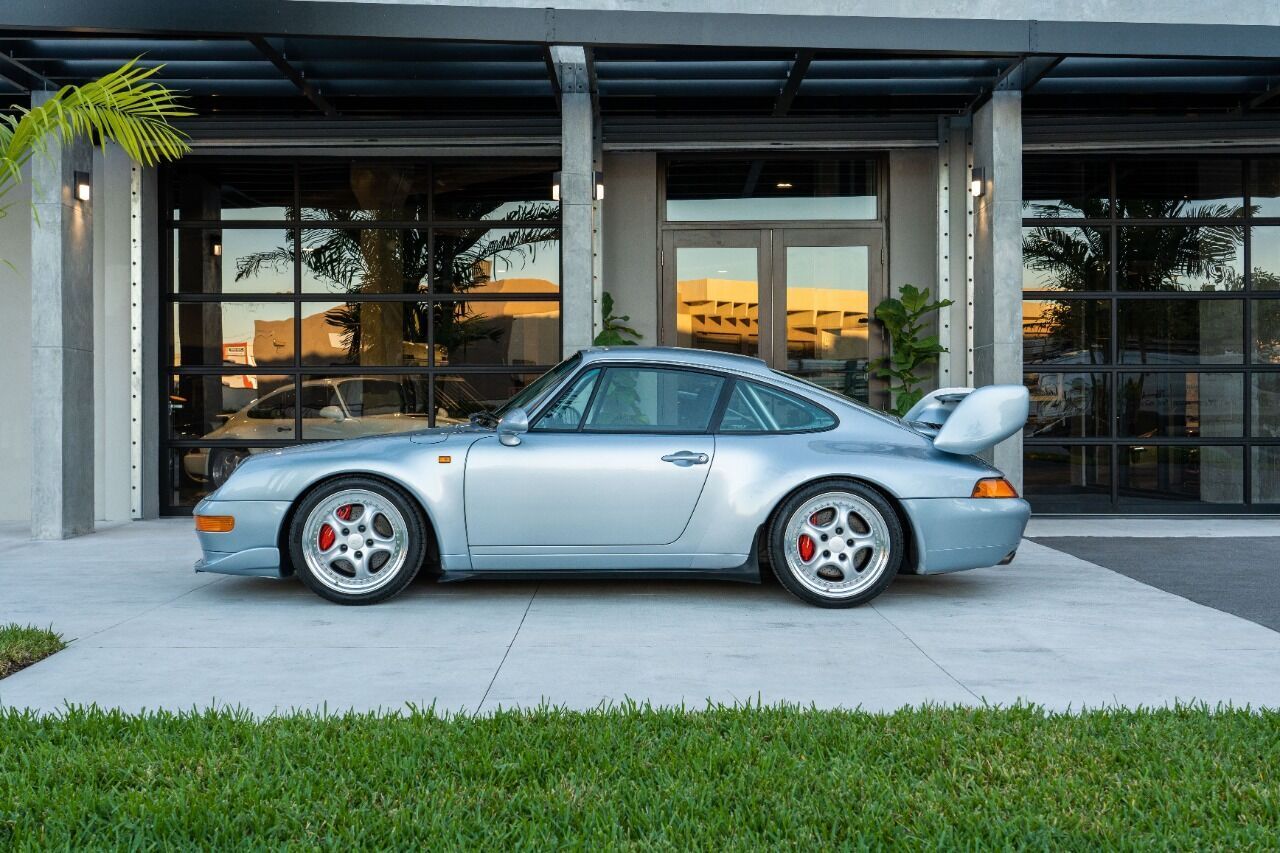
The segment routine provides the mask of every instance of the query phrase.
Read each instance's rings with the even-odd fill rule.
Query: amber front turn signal
[[[1017,491],[1010,482],[1003,478],[987,478],[977,481],[971,494],[971,498],[1018,498]]]
[[[234,529],[235,519],[233,516],[205,516],[197,515],[195,518],[195,526],[197,531],[202,532],[218,533],[223,532],[230,532]]]

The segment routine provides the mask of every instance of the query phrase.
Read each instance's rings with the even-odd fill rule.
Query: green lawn
[[[46,630],[11,623],[0,626],[0,679],[5,677],[50,655],[66,647],[60,636]]]
[[[1056,715],[1033,709],[916,709],[886,715],[779,708],[721,708],[693,711],[625,708],[586,713],[541,710],[472,717],[346,715],[326,718],[291,716],[258,722],[235,713],[137,716],[74,709],[53,719],[0,711],[0,847],[322,846],[334,849],[425,846],[488,849],[569,847],[794,848],[886,846],[974,849],[994,846],[1067,847],[1273,848],[1280,840],[1280,713],[1191,708]]]

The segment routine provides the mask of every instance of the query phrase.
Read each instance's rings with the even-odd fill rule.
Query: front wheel
[[[825,481],[805,487],[786,500],[776,513],[769,532],[770,558],[777,578],[790,592],[809,603],[828,608],[852,607],[872,600],[886,588],[898,571],[904,548],[903,526],[890,503],[874,489],[853,481]]]
[[[427,530],[414,504],[399,488],[373,478],[345,477],[322,486],[306,496],[294,516],[289,532],[290,556],[298,576],[310,590],[333,602],[351,605],[371,604],[387,600],[402,591],[416,576],[424,560]]]

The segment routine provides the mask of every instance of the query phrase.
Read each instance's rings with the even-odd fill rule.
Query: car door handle
[[[704,453],[697,453],[689,451],[679,451],[661,457],[662,461],[678,465],[684,467],[706,464],[709,460],[708,454]]]

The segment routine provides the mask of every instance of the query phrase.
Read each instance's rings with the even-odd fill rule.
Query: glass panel
[[[611,368],[607,372],[586,419],[585,430],[606,432],[702,432],[707,429],[725,380],[719,376],[680,370],[662,370],[639,368]]]
[[[175,366],[219,366],[223,365],[276,366],[291,364],[294,356],[294,305],[287,302],[248,302],[229,301],[217,303],[183,303],[174,305],[173,336],[170,362]]]
[[[1254,372],[1252,376],[1252,388],[1251,403],[1252,407],[1251,434],[1255,437],[1280,438],[1280,372]]]
[[[1250,186],[1252,215],[1262,217],[1280,217],[1280,159],[1259,158],[1252,160],[1250,167]]]
[[[424,302],[303,302],[301,308],[302,365],[429,366],[428,328],[429,306]]]
[[[1023,432],[1026,437],[1102,437],[1110,435],[1108,414],[1110,409],[1109,378],[1105,373],[1025,373],[1024,380],[1030,395],[1030,413]]]
[[[1252,318],[1253,358],[1254,363],[1280,364],[1280,300],[1258,299],[1251,304]]]
[[[507,300],[503,301],[449,301],[435,303],[433,316],[436,365],[441,366],[544,366],[556,363],[560,357],[560,303],[548,301]]]
[[[266,417],[268,407],[258,402],[263,399],[273,401],[278,409],[283,397],[275,391],[287,386],[292,397],[292,378],[287,376],[251,374],[231,375],[187,375],[170,377],[169,407],[170,436],[177,439],[255,440],[293,438],[293,415],[280,413],[274,421]]]
[[[1037,508],[1048,506],[1076,511],[1105,511],[1111,506],[1111,448],[1107,446],[1084,446],[1028,444],[1024,446],[1024,492]]]
[[[1165,159],[1149,158],[1118,161],[1116,165],[1117,203],[1119,217],[1154,219],[1177,217],[1216,218],[1237,217],[1243,215],[1243,190],[1242,163],[1237,160],[1212,158],[1198,159]]]
[[[552,225],[516,229],[444,229],[436,231],[434,272],[438,292],[445,294],[558,294],[560,278],[560,257],[559,228]]]
[[[1119,228],[1117,243],[1117,287],[1122,290],[1141,291],[1235,291],[1243,289],[1243,228],[1235,225],[1195,226],[1162,225],[1141,227],[1135,226]]]
[[[1280,446],[1254,446],[1252,450],[1252,503],[1280,503]]]
[[[537,421],[533,426],[533,430],[548,431],[576,430],[580,424],[596,382],[600,374],[600,369],[586,371],[563,396],[554,403]]]
[[[1243,373],[1123,373],[1119,379],[1120,435],[1139,437],[1235,437],[1243,435]]]
[[[428,232],[424,230],[310,228],[302,230],[302,293],[363,293],[416,294],[428,291],[430,261]]]
[[[179,293],[292,293],[294,288],[294,272],[293,231],[282,228],[265,229],[182,229],[173,231],[173,290]]]
[[[294,207],[294,172],[292,164],[244,162],[213,164],[188,161],[168,169],[173,218],[191,220],[280,220],[288,218]]]
[[[1142,445],[1121,447],[1119,478],[1121,502],[1129,505],[1156,504],[1167,502],[1200,502],[1220,504],[1238,504],[1243,502],[1243,447],[1173,446]]]
[[[1086,159],[1080,160],[1054,155],[1025,157],[1023,168],[1023,212],[1026,217],[1101,218],[1110,216],[1110,165],[1107,161]]]
[[[852,398],[866,402],[869,398],[867,371],[871,356],[868,320],[868,279],[870,271],[870,249],[865,246],[837,246],[833,247],[787,247],[786,254],[787,371]]]
[[[806,401],[752,382],[737,380],[717,431],[726,433],[739,432],[790,432],[828,429],[836,424],[835,418],[824,410]]]
[[[303,437],[310,439],[340,439],[412,431],[429,427],[429,378],[421,375],[378,375],[374,376],[305,377],[301,387],[300,401]]]
[[[552,200],[555,165],[544,161],[508,161],[498,163],[473,162],[436,165],[434,182],[435,202],[434,219],[439,220],[474,221],[481,220],[538,221],[556,220],[560,213],[559,202]]]
[[[1039,226],[1023,228],[1023,290],[1110,291],[1108,259],[1110,251],[1110,229]]]
[[[1163,299],[1159,300],[1120,300],[1118,307],[1120,362],[1131,364],[1236,364],[1242,362],[1243,304],[1241,300],[1212,300]]]
[[[434,380],[435,408],[435,426],[467,423],[471,414],[482,411],[495,411],[507,401],[539,378],[539,374],[533,373],[517,374],[476,374],[438,374]]]
[[[253,454],[271,450],[271,447],[208,447],[194,448],[171,448],[168,454],[168,482],[167,487],[170,505],[180,507],[193,506],[221,485],[240,463]]]
[[[300,189],[304,220],[425,220],[428,216],[429,179],[427,166],[412,163],[349,161],[303,164],[300,168]]]
[[[1024,364],[1105,364],[1109,359],[1111,330],[1110,302],[1101,300],[1024,300],[1022,308]]]
[[[730,160],[705,159],[673,161],[667,165],[667,189],[666,218],[671,221],[865,220],[877,217],[877,162],[873,159],[823,159],[758,158]]]
[[[759,355],[759,293],[757,248],[680,247],[676,249],[676,345],[737,353],[755,356]]]
[[[1280,290],[1280,226],[1258,226],[1250,229],[1251,277],[1251,287],[1256,290]]]

